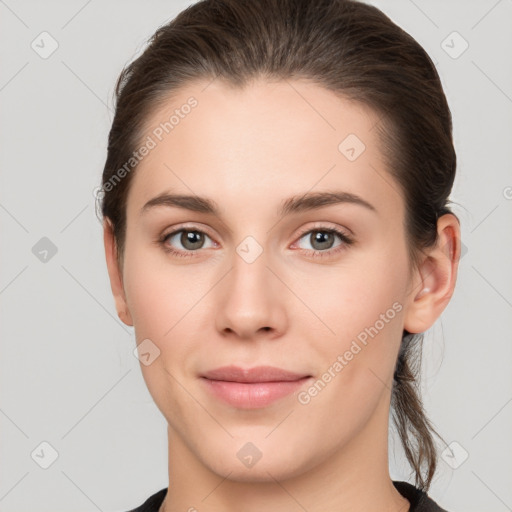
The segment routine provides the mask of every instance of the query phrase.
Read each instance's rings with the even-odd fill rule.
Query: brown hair
[[[412,271],[421,262],[422,251],[437,243],[437,220],[442,214],[451,213],[448,199],[455,177],[456,157],[453,145],[451,114],[434,64],[422,47],[377,8],[354,0],[201,0],[182,11],[175,19],[157,29],[144,52],[121,72],[115,88],[116,109],[108,141],[108,153],[102,177],[101,212],[111,222],[121,270],[123,258],[126,229],[126,200],[133,172],[129,172],[113,187],[105,186],[140,146],[148,118],[178,90],[194,80],[219,78],[236,87],[242,87],[255,78],[262,77],[274,80],[301,78],[307,79],[343,97],[358,101],[374,109],[380,117],[377,128],[388,171],[397,183],[406,207],[405,228]],[[427,492],[436,469],[437,454],[432,434],[439,436],[425,415],[419,391],[420,372],[415,366],[421,359],[422,334],[411,336],[405,330],[396,366],[392,397],[393,418],[407,458],[416,475],[416,485]]]

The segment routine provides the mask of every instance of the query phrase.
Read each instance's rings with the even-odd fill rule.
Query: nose
[[[217,290],[218,298],[215,302],[218,308],[215,315],[218,332],[226,336],[248,340],[262,337],[269,338],[276,338],[283,334],[287,328],[288,316],[292,302],[290,296],[293,296],[284,284],[286,277],[283,271],[272,264],[264,249],[255,258],[254,247],[240,245],[232,259],[232,267]],[[248,247],[249,251],[243,251]]]

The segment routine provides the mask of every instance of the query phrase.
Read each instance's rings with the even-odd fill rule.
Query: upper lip
[[[281,368],[269,366],[260,366],[246,369],[232,365],[220,367],[206,372],[200,376],[213,380],[217,380],[237,382],[267,382],[294,381],[311,376],[309,375],[292,372]]]

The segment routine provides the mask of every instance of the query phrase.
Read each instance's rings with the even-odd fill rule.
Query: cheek
[[[180,366],[185,359],[184,350],[189,344],[183,342],[184,329],[187,324],[187,312],[192,313],[193,305],[197,300],[192,289],[186,286],[185,278],[180,276],[178,271],[171,272],[169,267],[163,269],[162,264],[148,259],[148,255],[133,249],[125,263],[125,287],[127,302],[132,317],[137,345],[145,342],[150,351],[152,362],[148,365],[141,363],[141,369],[148,388],[156,403],[168,402],[170,397],[168,391],[174,385],[173,372],[166,362],[171,356],[174,364]]]
[[[320,275],[308,276],[306,282],[297,279],[295,288],[299,297],[303,297],[308,309],[309,325],[318,325],[329,344],[336,343],[338,348],[342,348],[347,342],[361,334],[360,338],[364,340],[365,329],[370,328],[376,324],[379,331],[391,331],[391,324],[398,325],[405,282],[401,265],[393,265],[385,258],[366,258],[366,262],[361,258],[357,265],[348,265]],[[399,328],[393,332],[401,332]]]
[[[125,264],[125,288],[128,306],[132,316],[137,344],[148,338],[155,344],[160,352],[160,356],[149,366],[140,365],[147,381],[164,378],[168,381],[173,381],[171,375],[165,374],[164,366],[173,372],[172,368],[177,368],[181,371],[188,369],[187,354],[194,349],[194,340],[201,338],[200,334],[205,322],[212,319],[205,314],[209,297],[207,292],[212,286],[208,277],[208,269],[203,269],[204,277],[200,275],[199,266],[191,265],[172,265],[165,256],[153,250],[138,249],[135,245],[127,253]]]
[[[317,379],[301,398],[313,421],[322,426],[327,444],[331,442],[343,443],[362,429],[381,402],[383,395],[390,387],[397,352],[402,330],[402,306],[397,284],[391,276],[378,279],[370,272],[353,273],[335,282],[331,281],[315,298],[322,321],[334,331],[336,335],[319,336],[316,342],[311,341],[312,352],[316,352],[312,358],[319,361]]]
[[[202,295],[193,286],[186,286],[192,282],[178,270],[172,271],[169,267],[165,268],[138,257],[138,253],[132,253],[132,258],[127,268],[126,291],[132,316],[137,344],[146,343],[147,338],[151,341],[149,345],[156,355],[150,364],[140,363],[141,371],[148,390],[157,406],[166,418],[171,410],[178,413],[178,417],[185,418],[189,411],[183,407],[187,397],[180,384],[183,380],[183,372],[189,363],[190,351],[195,349],[191,345],[195,337],[194,326],[191,322],[195,311],[194,306]]]
[[[395,252],[376,251],[377,258],[369,252],[359,259],[360,265],[351,265],[332,273],[329,278],[317,282],[317,287],[314,293],[309,292],[308,298],[310,307],[322,321],[320,325],[323,335],[318,337],[320,341],[315,348],[326,369],[337,376],[335,380],[341,388],[351,388],[355,393],[356,400],[362,398],[371,390],[364,388],[373,384],[380,389],[392,374],[403,329],[403,292],[405,288],[404,264],[403,255]]]
[[[165,254],[153,249],[133,248],[127,255],[125,266],[125,287],[128,304],[135,328],[145,337],[154,337],[164,340],[171,335],[175,325],[189,312],[205,293],[204,282],[198,275],[197,267],[193,265],[172,265],[168,260]]]

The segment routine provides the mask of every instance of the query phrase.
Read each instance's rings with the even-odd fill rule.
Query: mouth
[[[275,367],[263,366],[247,369],[234,366],[226,366],[207,372],[200,376],[210,394],[216,398],[234,407],[244,409],[255,409],[265,407],[297,390],[312,378],[310,374],[297,373]]]

